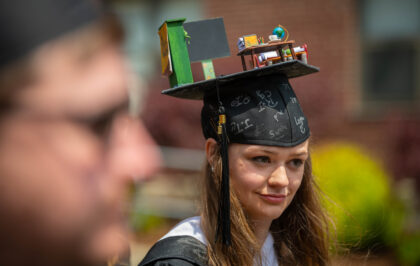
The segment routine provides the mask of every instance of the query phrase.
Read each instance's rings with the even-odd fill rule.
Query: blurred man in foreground
[[[133,178],[146,178],[156,169],[159,157],[152,140],[139,121],[126,113],[127,102],[126,71],[118,45],[122,34],[114,21],[102,15],[89,0],[48,0],[26,1],[22,0],[6,1],[0,1],[0,218],[0,265],[98,265],[115,255],[125,251],[127,230],[124,215],[126,184]]]

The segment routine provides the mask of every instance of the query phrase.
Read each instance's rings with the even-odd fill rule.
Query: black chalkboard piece
[[[223,18],[216,18],[212,19],[197,21],[189,22],[183,24],[185,30],[190,38],[186,39],[189,54],[190,62],[197,62],[217,58],[230,56],[230,52],[223,20]]]

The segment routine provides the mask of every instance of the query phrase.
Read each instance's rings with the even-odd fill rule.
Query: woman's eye
[[[303,160],[299,159],[294,159],[290,161],[293,167],[298,168],[302,165],[303,165]]]
[[[271,161],[269,157],[267,156],[255,156],[257,157],[253,157],[252,159],[254,162],[263,163],[270,163]]]

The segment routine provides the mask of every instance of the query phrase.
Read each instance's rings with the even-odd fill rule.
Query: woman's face
[[[283,147],[240,144],[231,144],[228,151],[229,155],[230,176],[231,186],[236,193],[240,201],[246,212],[253,221],[271,221],[279,217],[284,211],[293,199],[302,181],[304,170],[304,164],[308,157],[308,140],[303,143],[294,147],[287,148]]]

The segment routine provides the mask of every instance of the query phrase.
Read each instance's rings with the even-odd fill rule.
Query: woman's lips
[[[286,196],[287,195],[281,194],[259,194],[260,197],[265,201],[272,204],[277,204],[281,203],[285,200]]]

